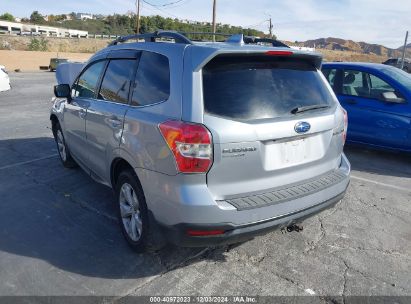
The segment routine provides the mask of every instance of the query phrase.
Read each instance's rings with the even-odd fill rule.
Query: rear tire
[[[128,169],[121,172],[118,178],[115,189],[115,193],[117,201],[118,217],[122,232],[129,246],[135,251],[139,253],[156,251],[162,248],[165,244],[164,240],[161,235],[154,220],[150,219],[143,191],[136,175],[132,169]]]
[[[64,167],[69,168],[73,168],[77,167],[77,165],[72,157],[68,148],[66,144],[65,139],[60,125],[57,121],[53,130],[53,134],[56,142],[58,152],[62,163]]]

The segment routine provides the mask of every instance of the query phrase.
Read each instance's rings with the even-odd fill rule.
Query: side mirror
[[[388,91],[389,92],[383,92],[382,95],[382,100],[386,102],[395,103],[405,103],[405,100],[403,98],[399,98],[395,93],[396,92],[392,92]]]
[[[61,98],[65,98],[70,99],[71,97],[71,93],[70,86],[67,84],[60,84],[54,86],[54,93],[56,97]]]

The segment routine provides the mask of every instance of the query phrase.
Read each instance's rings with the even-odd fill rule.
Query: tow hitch
[[[292,231],[299,232],[303,231],[303,227],[302,225],[294,224],[289,226],[288,226],[281,229],[281,230],[283,233],[290,232],[294,232]]]

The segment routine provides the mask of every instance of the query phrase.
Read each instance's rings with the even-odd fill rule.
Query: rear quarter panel
[[[185,46],[168,45],[167,43],[141,43],[138,49],[162,54],[169,59],[170,71],[170,94],[169,99],[155,104],[144,106],[129,106],[124,119],[124,126],[120,148],[120,155],[125,159],[135,168],[154,171],[169,175],[176,175],[177,173],[175,161],[171,151],[168,147],[162,135],[159,130],[158,125],[163,122],[169,120],[180,120],[182,116],[182,93],[183,59]]]

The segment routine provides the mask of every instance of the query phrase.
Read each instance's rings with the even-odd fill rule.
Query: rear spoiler
[[[78,75],[79,75],[85,64],[86,63],[68,62],[66,63],[62,63],[57,66],[56,73],[56,79],[58,84],[69,84],[70,86],[71,87]]]
[[[207,64],[215,58],[219,56],[242,56],[246,57],[251,56],[273,56],[299,59],[308,62],[313,66],[318,69],[320,69],[322,65],[322,60],[323,58],[321,54],[316,52],[307,52],[298,50],[294,50],[289,48],[266,48],[262,50],[250,50],[252,49],[244,50],[232,50],[220,49],[216,51],[209,48],[209,54],[203,54],[204,57],[201,58],[200,56],[196,57],[193,62],[194,71],[199,71]]]

